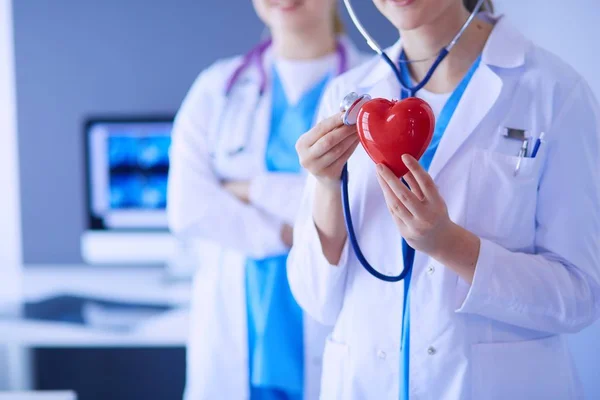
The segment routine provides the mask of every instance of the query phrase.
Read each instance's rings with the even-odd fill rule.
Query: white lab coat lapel
[[[266,167],[264,156],[269,138],[271,128],[272,94],[271,80],[273,61],[273,54],[271,49],[267,49],[263,55],[262,64],[266,77],[266,84],[265,91],[256,105],[256,101],[260,91],[261,76],[256,64],[246,70],[240,77],[238,82],[233,89],[234,93],[229,101],[223,96],[221,107],[230,107],[235,111],[222,109],[221,115],[222,121],[218,121],[218,126],[213,129],[215,137],[217,170],[224,173],[227,178],[243,179],[245,175],[252,176],[264,171]],[[347,37],[341,35],[339,39],[346,52],[348,69],[356,66],[360,60],[361,56],[357,49]],[[244,151],[229,157],[227,153],[244,146]],[[240,172],[244,176],[239,176]]]
[[[221,106],[229,109],[223,109],[222,114],[214,132],[215,154],[215,161],[216,170],[222,178],[237,179],[246,179],[263,171],[265,167],[264,157],[258,156],[264,153],[271,122],[270,114],[272,98],[270,89],[268,85],[263,95],[259,97],[261,80],[259,70],[255,66],[246,70],[234,88],[229,100],[223,95],[223,102]],[[267,83],[269,80],[270,68],[266,67]],[[230,153],[240,148],[244,149],[233,155]],[[264,63],[268,66],[266,57]]]
[[[265,92],[262,97],[253,122],[253,130],[251,134],[257,139],[252,141],[252,152],[261,155],[256,160],[257,164],[255,169],[262,172],[266,169],[266,164],[265,157],[267,144],[270,136],[272,115],[272,92],[270,84],[270,75],[272,72],[269,66],[265,71],[267,78],[267,85],[265,89]]]
[[[458,151],[462,145],[473,132],[488,113],[498,98],[502,88],[502,81],[488,66],[482,63],[475,72],[460,101],[443,135],[438,148],[429,168],[429,173],[434,180],[443,168]]]
[[[495,18],[495,26],[483,50],[481,64],[473,76],[453,116],[450,121],[430,166],[429,173],[435,179],[452,158],[460,150],[462,145],[475,130],[494,105],[499,97],[503,87],[503,81],[490,66],[505,68],[513,68],[521,66],[525,61],[525,53],[529,42],[501,16]],[[483,13],[482,18],[488,18]]]

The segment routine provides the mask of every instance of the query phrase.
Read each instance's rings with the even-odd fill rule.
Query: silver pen
[[[528,139],[524,139],[526,140],[523,140],[521,148],[518,155],[518,159],[514,173],[514,177],[518,174],[523,158],[526,157],[528,148],[528,143],[529,143]]]

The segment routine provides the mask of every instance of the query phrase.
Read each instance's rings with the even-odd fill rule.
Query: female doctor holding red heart
[[[376,58],[336,79],[325,94],[320,123],[301,137],[296,146],[302,164],[310,173],[294,234],[294,246],[288,260],[288,276],[293,294],[305,311],[324,324],[335,325],[325,348],[322,382],[322,399],[581,399],[581,389],[562,333],[576,332],[592,323],[600,314],[600,111],[587,83],[563,61],[527,40],[503,17],[493,16],[489,1],[483,12],[478,14],[417,96],[429,103],[437,121],[432,141],[419,161],[406,154],[401,157],[409,172],[404,177],[405,185],[386,165],[398,162],[390,159],[376,166],[360,143],[356,127],[342,124],[339,102],[348,92],[367,93],[374,98],[400,98],[401,89],[396,75],[386,62]],[[399,31],[402,39],[385,52],[411,82],[422,82],[440,49],[448,44],[466,21],[477,2],[468,0],[373,0],[378,9]],[[349,176],[349,206],[358,243],[369,263],[383,275],[398,275],[410,262],[412,271],[401,283],[385,282],[366,272],[349,242],[341,202],[340,176],[346,163]],[[393,118],[402,116],[371,113],[364,125],[384,127]],[[379,132],[361,132],[376,139]]]

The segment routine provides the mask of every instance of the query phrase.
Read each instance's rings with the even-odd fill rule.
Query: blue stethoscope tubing
[[[411,266],[403,268],[402,272],[396,276],[386,275],[378,271],[371,266],[362,252],[357,240],[350,211],[348,181],[348,174],[347,163],[343,168],[341,177],[342,183],[342,201],[345,224],[348,234],[348,238],[357,258],[363,267],[374,277],[383,281],[390,282],[397,282],[406,278],[412,268]]]
[[[414,86],[410,86],[409,82],[405,81],[399,68],[390,58],[381,47],[370,35],[366,30],[358,18],[354,10],[350,0],[343,0],[346,8],[354,24],[364,38],[369,46],[389,65],[400,85],[403,93],[407,93],[408,97],[412,97],[429,82],[434,72],[449,53],[473,20],[485,2],[485,0],[479,0],[476,4],[472,12],[466,21],[450,43],[445,47],[441,49],[427,73],[425,77],[419,83]],[[368,273],[380,280],[387,282],[397,282],[406,278],[410,273],[412,269],[412,263],[404,266],[399,275],[387,275],[378,271],[369,263],[361,250],[355,233],[350,209],[349,192],[349,177],[347,163],[343,167],[341,178],[343,212],[349,241],[359,262]],[[399,62],[405,63],[409,62],[401,56]],[[412,62],[427,61],[425,60],[417,60]]]

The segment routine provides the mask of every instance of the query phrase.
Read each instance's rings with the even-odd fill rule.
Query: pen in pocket
[[[541,145],[541,144],[544,140],[545,133],[543,131],[539,136],[535,142],[533,150],[531,156],[531,158],[535,158],[538,152]]]
[[[520,168],[523,158],[527,156],[527,152],[529,141],[530,140],[527,139],[523,140],[521,148],[517,157],[519,157],[518,158],[514,172],[514,176],[516,176],[519,172]]]

